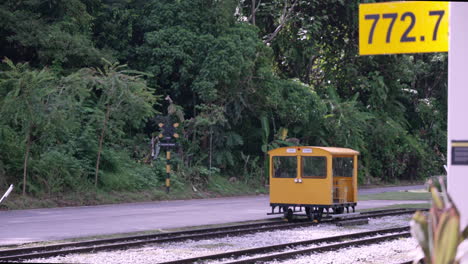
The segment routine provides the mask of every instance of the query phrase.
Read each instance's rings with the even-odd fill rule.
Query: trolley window
[[[302,177],[307,178],[326,178],[326,164],[327,162],[326,157],[322,156],[302,156]]]
[[[274,156],[273,159],[273,173],[274,171],[273,177],[276,178],[296,178],[297,172],[297,157],[295,156]]]
[[[333,176],[346,177],[352,177],[353,175],[353,171],[354,167],[353,162],[353,158],[351,157],[334,157],[333,160]]]

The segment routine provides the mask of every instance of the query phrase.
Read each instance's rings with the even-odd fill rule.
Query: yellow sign
[[[394,2],[378,3],[360,4],[359,9],[359,49],[360,55],[390,54],[399,53],[448,52],[448,38],[449,2]]]

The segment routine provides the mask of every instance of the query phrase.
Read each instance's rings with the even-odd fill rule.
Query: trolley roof
[[[275,155],[284,153],[288,153],[288,149],[297,149],[295,150],[302,149],[300,150],[306,149],[310,149],[314,150],[315,149],[319,149],[329,153],[329,154],[334,155],[357,155],[361,154],[359,152],[352,149],[347,148],[331,147],[327,147],[307,146],[291,146],[287,147],[283,147],[275,149],[268,151],[268,154],[272,154]]]

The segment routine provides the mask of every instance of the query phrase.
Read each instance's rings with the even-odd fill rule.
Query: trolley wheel
[[[288,221],[292,221],[293,217],[293,211],[292,209],[288,209],[284,211],[284,216]]]
[[[314,219],[316,222],[320,222],[322,218],[323,214],[323,210],[325,209],[322,208],[316,208],[318,209],[314,210]]]
[[[324,209],[322,208],[311,207],[307,207],[306,209],[306,213],[308,220],[316,222],[320,222],[321,221]]]
[[[334,214],[343,214],[344,212],[344,207],[336,207],[332,210],[334,210]]]
[[[312,221],[314,220],[313,209],[310,207],[306,207],[305,209],[306,215],[308,219],[308,220]]]

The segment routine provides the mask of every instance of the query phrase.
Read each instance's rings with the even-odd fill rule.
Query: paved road
[[[4,245],[38,241],[54,240],[87,236],[172,228],[241,221],[262,219],[279,216],[265,216],[269,209],[269,199],[267,195],[193,200],[165,201],[141,203],[61,208],[0,211],[0,245]],[[357,209],[375,208],[394,204],[417,203],[422,201],[380,201],[363,201],[359,202]],[[420,189],[416,185],[414,189]]]

